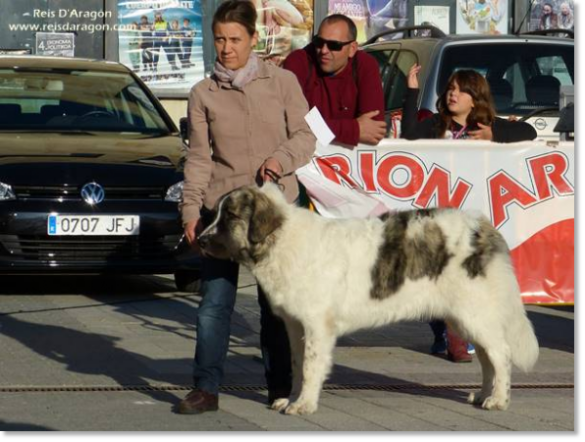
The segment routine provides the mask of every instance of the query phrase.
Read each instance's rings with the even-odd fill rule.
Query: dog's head
[[[206,255],[221,259],[229,259],[246,264],[252,264],[259,261],[267,255],[274,240],[274,235],[282,225],[284,221],[284,213],[275,199],[279,197],[274,189],[260,189],[254,186],[248,186],[234,190],[220,199],[215,209],[215,220],[198,236],[198,243],[202,251]]]

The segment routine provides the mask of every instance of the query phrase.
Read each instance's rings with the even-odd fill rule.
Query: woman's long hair
[[[472,97],[474,106],[467,118],[467,124],[468,128],[477,129],[477,122],[486,125],[491,125],[495,119],[495,112],[492,95],[488,84],[483,76],[473,70],[459,70],[452,74],[448,81],[447,86],[436,102],[436,106],[439,114],[438,128],[438,133],[440,137],[444,136],[446,131],[451,128],[452,122],[452,114],[448,107],[448,100],[447,96],[450,89],[454,87],[455,81],[459,87],[460,91],[467,93]]]

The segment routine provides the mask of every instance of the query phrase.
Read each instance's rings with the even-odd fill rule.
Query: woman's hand
[[[418,75],[422,67],[422,66],[416,63],[410,68],[407,78],[407,82],[408,88],[413,89],[419,89]]]
[[[197,241],[197,237],[200,219],[196,219],[188,222],[184,227],[184,233],[188,243],[192,248],[198,252],[200,251]]]
[[[477,123],[479,129],[473,131],[469,131],[468,133],[471,139],[478,140],[490,140],[490,142],[493,138],[492,127],[488,125],[484,125],[480,123]]]
[[[273,158],[268,158],[262,165],[259,171],[261,179],[265,182],[276,182],[282,177],[283,169],[279,162]]]

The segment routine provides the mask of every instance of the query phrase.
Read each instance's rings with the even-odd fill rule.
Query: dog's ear
[[[263,241],[272,233],[282,225],[283,218],[278,209],[266,195],[260,192],[254,191],[253,208],[249,223],[248,237],[251,243],[256,244]]]

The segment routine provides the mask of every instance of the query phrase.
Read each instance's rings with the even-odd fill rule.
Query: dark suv
[[[520,35],[485,36],[473,35],[446,35],[438,29],[431,27],[410,27],[387,32],[373,38],[364,44],[363,49],[378,60],[385,93],[386,110],[393,113],[400,110],[406,88],[406,77],[411,66],[416,62],[423,66],[419,75],[421,87],[419,98],[419,108],[422,113],[436,112],[435,103],[452,73],[461,69],[473,69],[484,75],[491,87],[498,116],[514,115],[525,119],[536,128],[539,138],[559,138],[553,131],[559,115],[559,96],[560,86],[574,86],[574,39],[524,34]],[[377,41],[390,33],[401,33],[408,36],[399,40]]]
[[[182,159],[185,147],[173,122],[156,99],[136,76],[120,63],[67,58],[26,56],[18,57],[0,56],[0,274],[45,273],[105,273],[114,272],[144,274],[174,273],[179,289],[190,290],[196,287],[199,259],[185,243],[178,208],[183,186]]]

